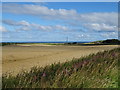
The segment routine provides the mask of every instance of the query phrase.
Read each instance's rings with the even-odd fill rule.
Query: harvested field
[[[14,46],[4,46],[2,49],[2,72],[5,73],[10,73],[10,72],[15,75],[24,69],[25,70],[30,70],[31,67],[35,66],[39,66],[44,67],[44,66],[52,64],[52,63],[63,62],[70,60],[72,60],[74,58],[79,58],[83,56],[86,56],[90,54],[99,52],[100,51],[109,50],[118,47],[117,45],[106,45],[90,46],[63,46],[65,45],[57,46],[52,45],[50,46],[20,46],[16,46],[12,45]]]

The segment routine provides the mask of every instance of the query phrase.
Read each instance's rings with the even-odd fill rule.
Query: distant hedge
[[[10,45],[14,45],[18,43],[5,42],[6,43],[2,43],[0,44],[1,46]]]
[[[104,43],[107,44],[120,44],[120,41],[117,39],[108,39],[104,41],[102,41],[103,45]]]

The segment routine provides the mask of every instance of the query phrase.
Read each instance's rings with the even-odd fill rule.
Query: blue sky
[[[117,3],[113,2],[51,2],[39,3],[41,2],[33,3],[27,3],[23,2],[23,3],[18,2],[16,3],[2,3],[2,26],[0,26],[0,30],[2,33],[2,40],[5,41],[65,41],[67,36],[69,39],[69,41],[92,41],[101,40],[105,39],[118,38],[117,23],[117,13],[118,8]]]

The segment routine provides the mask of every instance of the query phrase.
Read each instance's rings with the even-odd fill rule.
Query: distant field
[[[90,54],[99,52],[100,51],[109,50],[119,46],[115,45],[107,45],[103,46],[105,45],[97,46],[57,46],[51,45],[53,46],[48,46],[44,45],[46,46],[4,46],[2,49],[2,63],[3,73],[10,72],[13,74],[17,74],[19,72],[23,69],[27,70],[31,70],[29,69],[34,66],[39,66],[43,67],[47,65],[49,65],[53,63],[59,62],[63,62],[71,60],[74,58],[79,58],[83,56],[86,56]]]
[[[58,45],[64,45],[64,43],[26,43],[24,44],[17,44],[17,46],[45,46]]]

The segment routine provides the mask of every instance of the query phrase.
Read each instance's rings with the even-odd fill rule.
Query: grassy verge
[[[70,61],[63,63],[53,64],[44,68],[39,67],[35,67],[31,68],[31,71],[27,72],[28,71],[24,71],[15,76],[4,74],[2,77],[2,87],[5,88],[62,88],[60,87],[64,88],[68,87],[69,88],[118,88],[118,59],[120,55],[120,48],[119,48],[108,51],[100,52],[96,54],[89,55],[89,56],[78,59],[74,59],[71,61]]]

